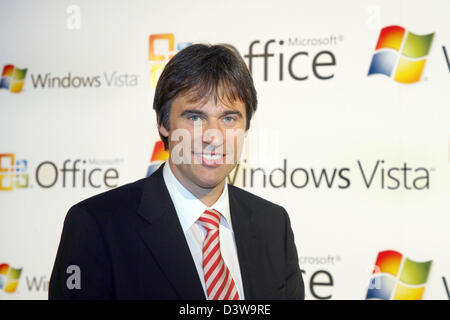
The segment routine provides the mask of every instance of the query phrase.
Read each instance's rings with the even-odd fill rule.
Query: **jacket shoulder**
[[[99,217],[106,214],[109,215],[113,212],[121,212],[128,211],[138,208],[144,185],[148,178],[144,178],[131,183],[129,183],[124,185],[98,194],[81,201],[72,206],[71,210],[75,209],[78,211],[85,211],[95,216]]]
[[[262,212],[281,215],[284,217],[286,214],[286,210],[281,206],[275,203],[265,199],[245,190],[235,186],[228,184],[229,190],[233,196],[235,196],[237,201],[243,202],[246,206],[250,208],[254,211],[257,210]]]

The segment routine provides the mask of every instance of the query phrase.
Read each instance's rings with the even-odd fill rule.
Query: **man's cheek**
[[[226,147],[227,159],[226,164],[236,163],[240,156],[242,152],[244,141],[246,135],[246,131],[242,129],[230,129],[226,131]]]
[[[189,130],[183,129],[176,129],[171,132],[170,139],[170,147],[171,145],[170,151],[171,157],[174,164],[192,164],[192,153],[191,134]]]

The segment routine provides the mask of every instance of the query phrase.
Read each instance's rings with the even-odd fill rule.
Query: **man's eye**
[[[232,121],[233,123],[234,119],[232,116],[226,116],[225,118],[224,116],[224,121],[227,122],[231,123]]]
[[[199,116],[197,115],[193,115],[189,117],[189,121],[190,120],[194,122],[198,122],[197,121],[201,120]]]

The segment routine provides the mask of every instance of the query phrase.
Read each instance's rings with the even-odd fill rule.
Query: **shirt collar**
[[[165,183],[175,207],[183,232],[186,232],[200,217],[206,209],[215,209],[222,214],[221,223],[226,227],[232,230],[231,218],[230,214],[228,192],[228,187],[226,182],[225,184],[222,193],[216,202],[212,206],[208,207],[197,198],[180,183],[173,173],[167,160],[163,165],[163,175]]]

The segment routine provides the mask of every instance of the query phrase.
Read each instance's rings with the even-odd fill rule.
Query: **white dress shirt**
[[[204,204],[182,185],[174,175],[171,169],[168,161],[165,161],[163,169],[163,175],[165,183],[175,207],[183,231],[185,236],[199,276],[206,297],[208,297],[205,284],[203,266],[203,256],[202,252],[203,246],[203,242],[206,236],[206,229],[197,221],[206,209],[215,209],[222,214],[220,221],[219,230],[220,250],[225,263],[229,269],[238,291],[240,300],[244,300],[244,295],[241,275],[231,218],[230,211],[227,183],[226,182],[222,193],[218,200],[211,206],[209,207]]]

